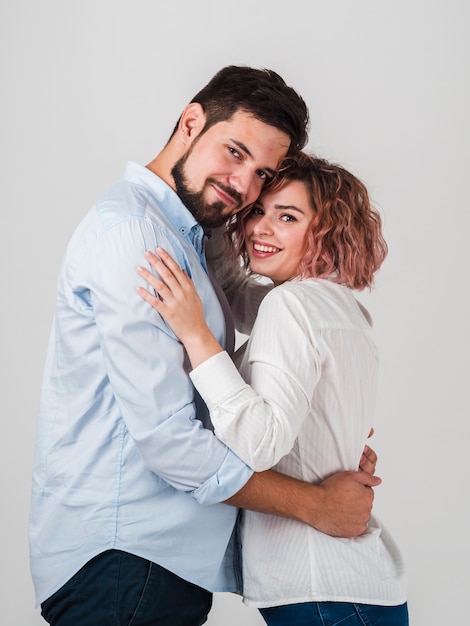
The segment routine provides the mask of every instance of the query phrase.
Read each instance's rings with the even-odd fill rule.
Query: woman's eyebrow
[[[275,204],[274,207],[275,209],[284,210],[291,210],[304,214],[304,211],[300,208],[294,205]]]

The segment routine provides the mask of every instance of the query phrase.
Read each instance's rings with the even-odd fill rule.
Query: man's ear
[[[178,133],[182,142],[189,146],[200,133],[205,125],[206,117],[202,105],[196,102],[187,105],[181,115],[178,127]]]

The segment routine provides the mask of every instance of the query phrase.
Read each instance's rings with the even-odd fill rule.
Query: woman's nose
[[[258,220],[255,225],[254,230],[255,234],[271,234],[273,229],[271,222],[267,216],[263,214]]]

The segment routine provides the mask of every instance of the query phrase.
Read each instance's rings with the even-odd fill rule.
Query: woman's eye
[[[297,221],[295,217],[291,215],[287,214],[286,214],[282,216],[283,221],[288,222],[293,222]]]

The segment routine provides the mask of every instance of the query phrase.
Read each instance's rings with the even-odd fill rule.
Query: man
[[[222,343],[227,339],[223,312],[206,270],[203,229],[221,225],[228,216],[254,201],[282,158],[306,145],[308,113],[303,100],[274,72],[231,66],[220,71],[186,106],[167,145],[146,168],[130,163],[124,175],[87,214],[70,241],[59,278],[56,313],[48,351],[39,415],[30,527],[31,565],[37,601],[47,622],[61,626],[118,624],[195,625],[204,623],[211,604],[211,590],[234,590],[231,536],[239,506],[296,518],[331,534],[356,535],[365,529],[373,498],[371,487],[380,481],[363,472],[338,475],[315,487],[269,471],[256,475],[202,425],[207,415],[190,382],[183,349],[169,329],[135,293],[137,282],[135,267],[141,263],[144,251],[160,245],[169,251],[192,277],[203,300],[209,326]],[[365,461],[366,470],[375,464]]]

